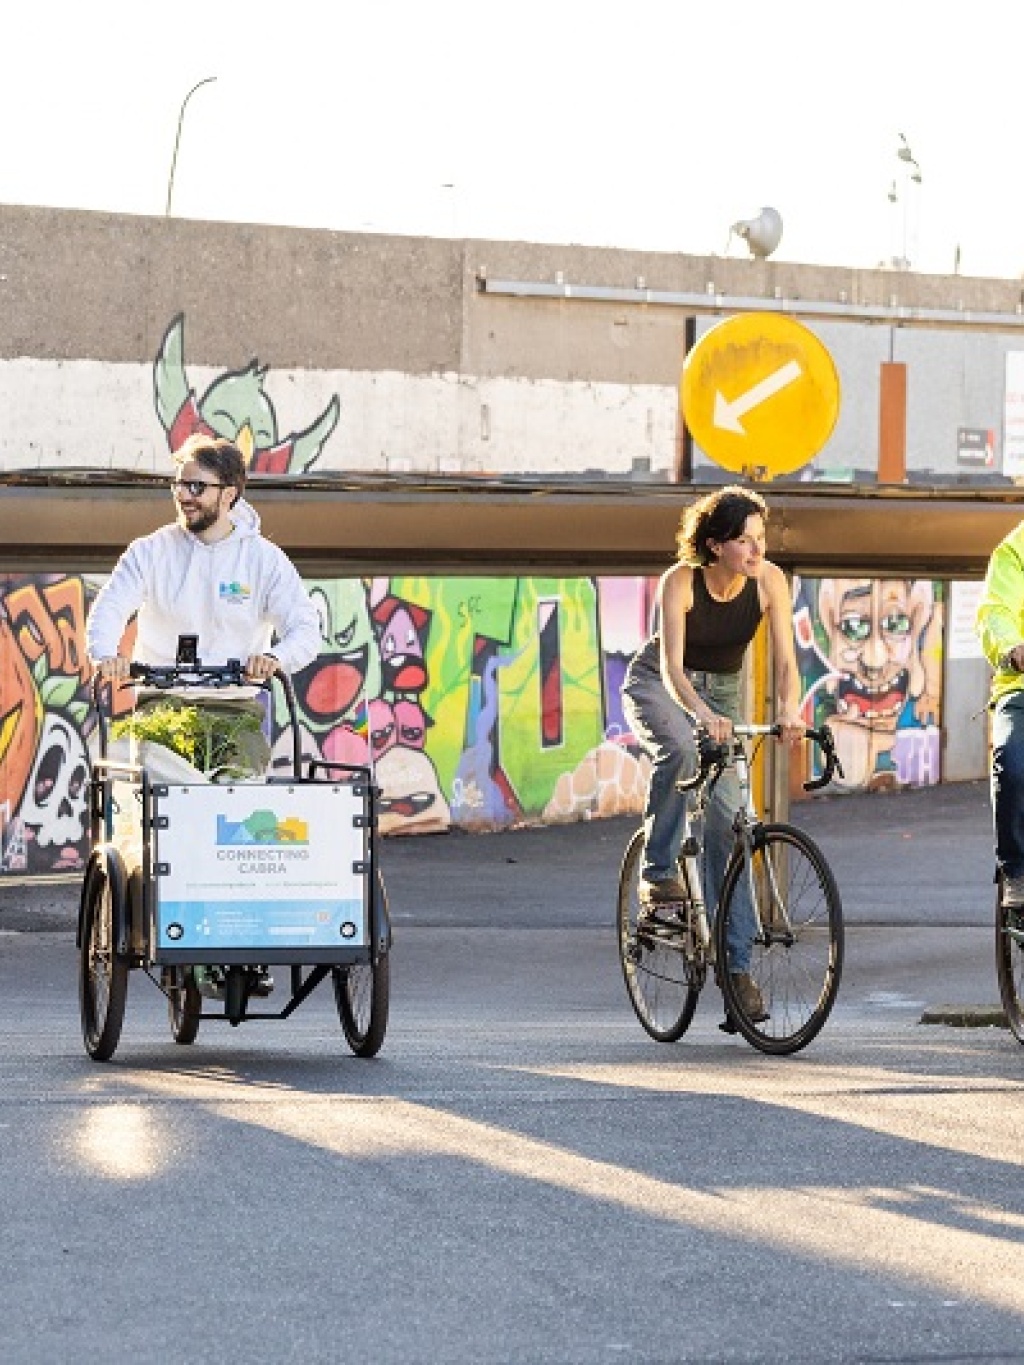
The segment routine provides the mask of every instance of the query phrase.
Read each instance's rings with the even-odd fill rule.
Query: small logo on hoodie
[[[233,582],[220,582],[219,587],[219,599],[228,604],[245,604],[251,596],[251,588],[247,585],[235,581]]]

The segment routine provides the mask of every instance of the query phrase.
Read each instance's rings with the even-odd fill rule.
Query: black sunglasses
[[[209,488],[224,488],[229,486],[221,483],[194,479],[192,480],[174,480],[171,484],[172,491],[177,493],[185,489],[192,497],[201,498]]]

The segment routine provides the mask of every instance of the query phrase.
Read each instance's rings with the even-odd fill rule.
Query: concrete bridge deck
[[[596,478],[594,484],[516,479],[327,474],[285,479],[262,477],[251,486],[266,534],[285,549],[305,574],[344,576],[388,572],[482,575],[658,574],[672,561],[680,513],[708,485],[652,484]],[[961,579],[981,577],[993,546],[1024,516],[1024,497],[1017,487],[939,487],[788,483],[761,486],[770,501],[769,556],[786,568],[813,575],[845,571]],[[0,571],[107,572],[127,542],[171,520],[173,510],[165,479],[83,470],[0,475]]]

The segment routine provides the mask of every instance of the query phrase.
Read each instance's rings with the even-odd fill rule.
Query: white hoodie
[[[86,625],[87,651],[93,663],[115,655],[127,622],[138,612],[138,633],[132,657],[151,665],[170,665],[176,661],[179,634],[198,634],[198,657],[204,665],[221,665],[234,658],[244,663],[253,655],[272,651],[286,674],[297,672],[317,656],[320,640],[318,616],[298,574],[285,553],[259,534],[260,519],[250,504],[240,499],[232,510],[233,534],[213,544],[206,544],[174,522],[130,544],[92,605]]]

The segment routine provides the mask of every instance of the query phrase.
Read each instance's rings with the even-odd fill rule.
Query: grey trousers
[[[651,761],[652,769],[644,813],[645,849],[642,876],[652,883],[676,874],[679,849],[686,831],[690,798],[676,789],[676,782],[694,775],[699,762],[693,725],[686,712],[671,698],[659,673],[634,660],[629,666],[622,691],[623,710],[641,748]],[[710,918],[715,914],[733,841],[732,823],[741,799],[735,772],[728,768],[717,780],[706,808],[704,836],[704,895]],[[698,693],[713,710],[735,721],[740,720],[741,675],[693,671],[687,674]],[[748,971],[755,923],[746,880],[742,878],[731,918],[728,948],[730,972]]]

